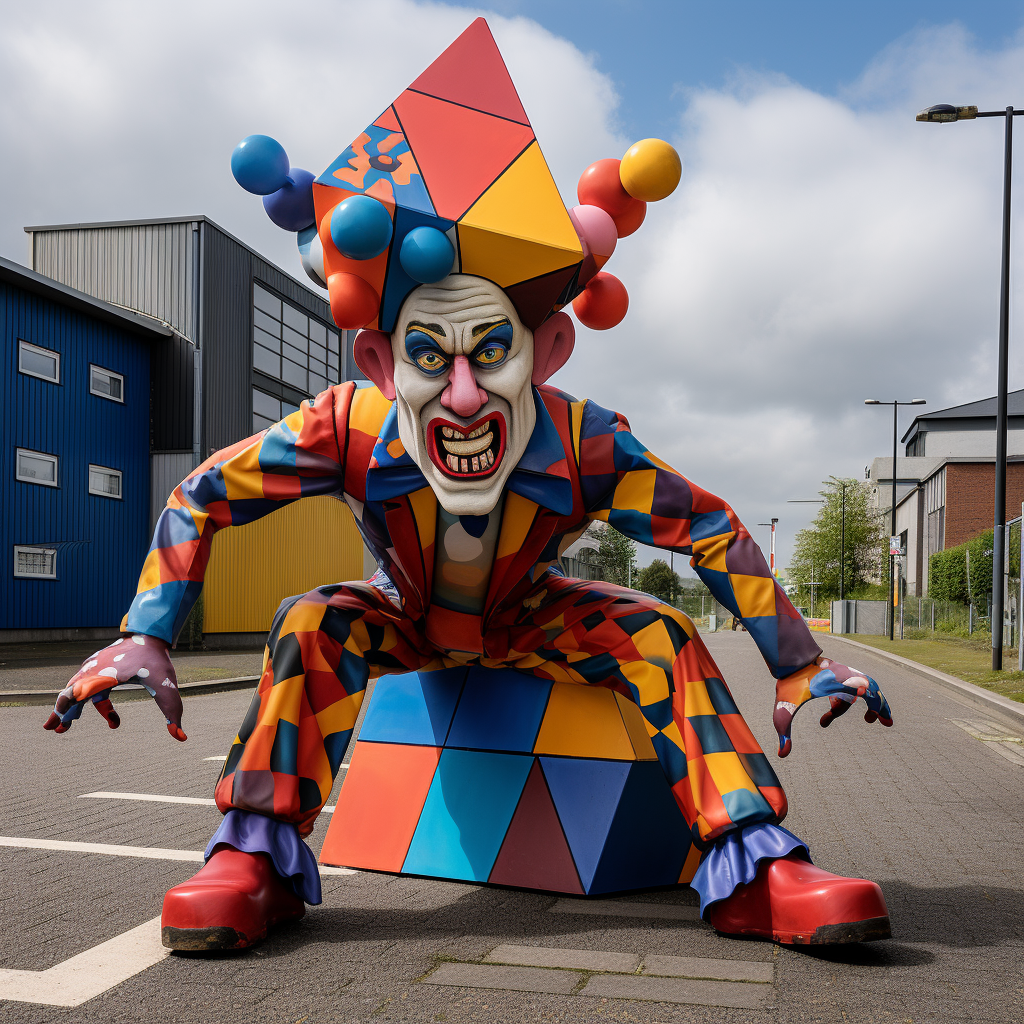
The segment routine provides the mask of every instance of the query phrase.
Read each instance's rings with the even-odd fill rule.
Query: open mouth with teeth
[[[457,479],[468,479],[489,476],[499,464],[504,453],[506,438],[506,424],[501,413],[493,413],[467,426],[436,418],[429,423],[427,433],[429,455],[435,466],[448,476]]]

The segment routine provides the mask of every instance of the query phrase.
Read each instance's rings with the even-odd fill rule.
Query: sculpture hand
[[[188,737],[181,729],[182,704],[167,643],[158,638],[136,634],[122,638],[88,658],[59,695],[44,728],[59,733],[66,732],[79,717],[86,702],[90,700],[112,729],[120,726],[120,719],[109,698],[110,690],[117,686],[130,683],[139,684],[147,689],[164,715],[169,733],[182,742]]]
[[[776,682],[776,703],[772,721],[779,736],[779,757],[786,757],[792,748],[791,730],[793,718],[803,704],[816,697],[829,696],[831,708],[823,714],[820,720],[821,727],[828,727],[834,719],[846,713],[859,696],[867,706],[865,721],[871,723],[877,720],[889,728],[893,723],[889,706],[877,683],[864,673],[821,656],[810,665]]]

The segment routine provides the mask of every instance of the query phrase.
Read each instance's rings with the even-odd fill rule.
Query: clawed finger
[[[115,709],[108,695],[100,696],[93,697],[93,705],[97,711],[107,722],[110,729],[115,729],[119,727],[121,723],[119,715]]]

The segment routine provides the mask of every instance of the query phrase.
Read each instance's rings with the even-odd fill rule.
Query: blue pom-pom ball
[[[298,232],[315,224],[315,212],[312,187],[315,178],[313,174],[300,168],[291,168],[289,176],[292,180],[271,194],[263,197],[263,205],[270,219],[278,226],[288,231]]]
[[[231,161],[232,174],[240,186],[254,194],[266,196],[278,191],[288,183],[289,173],[289,159],[282,145],[268,136],[256,134],[248,136],[237,145],[232,154]]]
[[[446,235],[438,229],[428,226],[420,226],[409,232],[403,240],[400,252],[401,265],[410,278],[420,283],[435,283],[445,278],[451,271],[455,256],[454,248]]]
[[[382,203],[366,195],[355,195],[349,197],[335,207],[331,215],[330,230],[332,240],[339,251],[349,259],[366,260],[376,257],[386,249],[392,237],[393,227],[390,214]]]

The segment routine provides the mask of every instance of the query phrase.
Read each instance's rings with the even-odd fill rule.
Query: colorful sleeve
[[[731,508],[721,499],[697,487],[651,453],[631,434],[628,422],[622,416],[587,401],[582,413],[579,448],[581,483],[585,508],[589,518],[604,521],[635,541],[690,556],[691,564],[712,595],[743,622],[775,677],[780,678],[812,663],[822,653],[805,623],[773,577],[760,550]]]
[[[266,430],[212,455],[174,490],[158,520],[134,600],[122,623],[121,630],[156,636],[172,644],[200,593],[214,535],[222,527],[248,524],[302,497],[342,493],[344,434],[353,385],[347,383],[324,392],[314,400],[304,401],[298,410]]]

